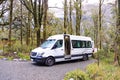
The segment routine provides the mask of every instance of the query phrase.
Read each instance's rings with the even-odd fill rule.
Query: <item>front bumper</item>
[[[46,58],[42,57],[29,57],[34,61],[32,62],[41,63],[45,63]]]

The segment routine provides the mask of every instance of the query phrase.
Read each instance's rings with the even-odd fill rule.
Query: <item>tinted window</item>
[[[86,41],[82,41],[82,48],[86,48]]]
[[[90,41],[84,41],[76,40],[72,40],[72,47],[75,48],[91,48],[92,46]]]
[[[72,47],[75,48],[82,48],[82,41],[76,40],[72,40]]]
[[[87,41],[86,44],[87,49],[88,48],[92,48],[92,45],[90,41]]]
[[[63,46],[63,40],[59,40],[55,43],[54,47],[56,48],[59,48]]]

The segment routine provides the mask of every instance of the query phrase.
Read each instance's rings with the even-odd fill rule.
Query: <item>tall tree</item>
[[[21,4],[21,11],[20,9],[21,13],[21,46],[23,43],[23,33],[22,26],[23,28],[22,21],[22,16],[23,18],[22,14],[23,16],[22,12],[23,14],[22,10],[23,12],[22,7],[22,2]]]
[[[80,27],[82,15],[82,0],[76,0],[75,4],[76,14],[76,35],[80,35],[80,30],[81,32]]]
[[[48,0],[44,0],[44,15],[43,28],[43,40],[47,39],[46,38],[46,32],[47,20],[47,16],[48,4]]]
[[[30,43],[31,29],[30,31],[31,26],[31,22],[32,18],[31,19],[31,14],[28,10],[28,15],[27,13],[28,17],[27,24],[26,28],[27,26],[26,38],[26,44],[29,45]]]
[[[72,34],[73,34],[72,21],[72,0],[70,0],[69,3],[69,20],[70,18],[69,23],[69,33]]]
[[[11,47],[11,34],[12,34],[11,31],[12,24],[12,20],[13,14],[12,16],[13,8],[13,0],[10,0],[10,8],[9,21],[9,41],[10,43],[9,43]]]
[[[0,4],[4,3],[2,2],[6,0],[0,0]]]
[[[99,38],[99,47],[101,50],[102,46],[102,5],[104,1],[105,0],[99,0],[99,8],[98,21],[98,33],[97,42]],[[98,52],[98,66],[100,62],[99,57],[100,54]],[[97,43],[97,45],[98,45],[98,44]]]
[[[92,16],[91,14],[93,22],[94,29],[93,27],[94,31],[94,39],[95,47],[98,48],[98,28],[99,30],[98,25],[98,14],[96,10],[94,9],[92,9]]]
[[[0,26],[2,27],[2,31],[4,31],[4,27],[5,25],[9,25],[9,24],[8,20],[7,23],[4,18],[4,14],[8,12],[6,11],[9,11],[9,6],[7,9],[5,6],[7,2],[6,0],[4,3],[3,1],[1,5],[0,6],[1,6],[0,13],[0,17],[1,21],[0,22]]]
[[[37,37],[36,43],[37,47],[38,45],[39,47],[41,38],[40,31],[43,18],[43,10],[44,8],[40,6],[43,6],[44,0],[19,0],[23,2],[21,3],[27,8],[30,13],[31,11],[32,16],[33,14],[34,26],[36,34],[36,39]],[[38,12],[39,11],[41,12]]]
[[[39,0],[38,9],[38,23],[41,30],[42,21],[43,15],[43,9],[44,5],[43,4],[43,0]],[[42,33],[38,34],[41,35],[41,34]],[[42,42],[41,40],[40,42]],[[41,38],[41,37],[40,36],[40,38]]]
[[[67,0],[64,0],[64,34],[68,33],[67,32],[67,28],[68,24],[67,25],[68,20],[67,22],[68,18],[67,20],[68,11]]]
[[[120,66],[119,55],[120,57],[120,0],[117,0],[117,16],[116,14],[117,17],[116,30],[115,43],[115,50],[114,48],[115,53],[114,60],[115,64]]]
[[[102,34],[101,36],[102,32],[102,5],[104,1],[105,0],[99,0],[99,21],[98,19],[99,23],[98,26],[99,24],[99,41],[100,39],[99,43],[99,47],[101,50],[102,46]]]

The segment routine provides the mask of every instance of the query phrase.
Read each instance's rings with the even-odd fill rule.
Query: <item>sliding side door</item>
[[[65,59],[71,59],[71,45],[70,36],[65,34],[64,37],[64,47],[65,55]]]

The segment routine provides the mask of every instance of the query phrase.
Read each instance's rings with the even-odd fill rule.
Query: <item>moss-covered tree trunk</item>
[[[43,20],[44,18],[43,23],[43,40],[47,39],[46,38],[46,32],[47,20],[47,16],[48,4],[48,0],[44,0],[44,16]]]
[[[29,45],[30,45],[30,36],[32,35],[31,32],[31,19],[32,21],[31,16],[31,14],[28,10],[28,23],[26,36],[26,44]],[[33,39],[32,38],[32,40],[33,40]]]
[[[101,10],[102,6],[102,1],[104,0],[99,0],[99,21],[98,19],[99,23],[99,47],[101,50],[102,46],[102,38],[101,40],[102,36],[102,21],[101,17],[102,19],[102,14]]]
[[[2,2],[6,0],[0,0],[0,4],[4,3]]]
[[[12,32],[11,34],[12,30],[11,32],[12,28],[11,29],[12,25],[12,20],[13,14],[12,16],[13,8],[13,0],[10,0],[10,9],[9,22],[9,44],[11,48],[11,38]]]
[[[22,7],[22,2],[21,4],[21,26],[20,35],[21,39],[20,37],[21,45],[23,44],[23,29],[22,31],[23,26],[22,22],[23,16],[22,12],[23,14],[22,10],[23,12]]]
[[[95,47],[98,48],[98,38],[97,40],[98,36],[98,15],[94,10],[92,13],[92,17],[94,25],[94,30],[93,28],[94,32],[94,39]]]
[[[32,15],[33,17],[34,23],[34,27],[36,35],[36,39],[35,37],[36,41],[36,46],[39,46],[40,44],[41,36],[40,32],[41,33],[40,29],[41,31],[41,27],[42,23],[41,25],[43,18],[43,9],[44,9],[46,8],[41,8],[42,5],[43,7],[44,2],[47,2],[44,0],[20,0],[22,3]]]
[[[40,30],[41,28],[42,23],[43,11],[43,0],[39,0],[38,11],[38,23]],[[41,32],[40,34],[40,38],[41,40]],[[40,44],[42,41],[40,40]]]
[[[67,25],[68,27],[67,23],[68,25],[67,20],[68,13],[68,9],[67,6],[68,8],[67,4],[67,0],[64,0],[64,34],[68,33],[67,32]]]
[[[80,35],[81,31],[80,33],[81,30],[79,29],[81,29],[80,24],[81,24],[82,12],[82,0],[76,0],[75,4],[76,12],[76,35]]]
[[[69,5],[69,20],[70,18],[69,22],[69,26],[68,31],[69,29],[69,34],[73,34],[72,21],[72,0],[70,0]]]
[[[115,45],[114,48],[115,46],[114,50],[115,51],[114,55],[115,53],[114,60],[115,65],[119,65],[120,67],[120,60],[119,62],[120,52],[120,0],[117,0],[118,4],[117,5],[117,19],[116,28],[116,32],[115,36],[116,34],[115,39]]]

